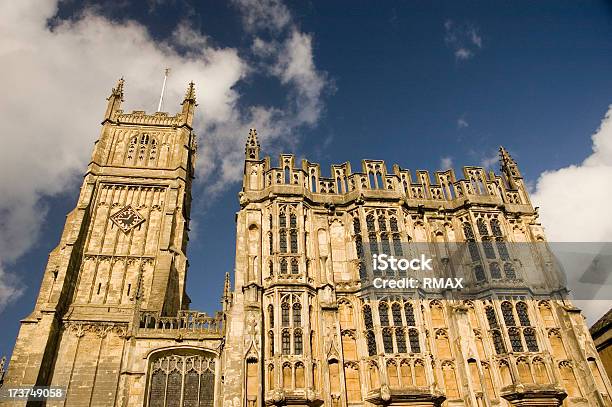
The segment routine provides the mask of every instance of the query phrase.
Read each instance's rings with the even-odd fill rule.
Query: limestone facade
[[[353,172],[349,163],[331,166],[331,177],[323,176],[319,165],[305,160],[298,166],[293,155],[281,155],[275,167],[269,157],[260,158],[260,146],[255,129],[248,134],[239,212],[236,219],[236,255],[233,288],[228,274],[222,296],[223,309],[213,316],[190,310],[186,289],[188,229],[196,144],[192,128],[195,99],[194,85],[190,83],[180,113],[170,117],[166,113],[122,112],[123,80],[111,92],[101,131],[75,209],[69,214],[59,246],[51,253],[34,310],[22,323],[4,386],[55,385],[67,388],[67,400],[46,402],[52,406],[213,406],[218,407],[309,406],[609,406],[612,387],[579,310],[572,306],[564,290],[543,293],[529,288],[528,281],[548,277],[546,260],[529,267],[505,244],[546,241],[516,162],[500,148],[501,176],[477,167],[464,167],[464,179],[457,179],[452,170],[435,173],[433,181],[426,170],[412,174],[396,165],[389,170],[383,161],[363,160],[360,172]],[[375,290],[363,254],[368,250],[399,254],[413,244],[432,244],[444,248],[466,241],[470,250],[463,255],[473,272],[468,279],[479,290],[461,298],[446,290]],[[5,404],[26,405],[25,400]]]

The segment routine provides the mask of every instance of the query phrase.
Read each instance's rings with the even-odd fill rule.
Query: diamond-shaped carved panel
[[[133,208],[129,205],[128,205],[123,208],[111,216],[110,218],[122,231],[126,233],[146,220],[143,217]]]

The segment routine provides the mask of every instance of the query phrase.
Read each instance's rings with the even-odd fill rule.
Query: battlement
[[[189,83],[184,99],[181,103],[181,111],[171,116],[166,112],[156,112],[152,114],[148,114],[144,111],[136,110],[130,113],[126,113],[121,109],[121,105],[124,100],[124,81],[122,77],[112,89],[110,96],[107,99],[107,107],[104,118],[103,124],[108,122],[118,125],[132,124],[134,125],[164,127],[179,127],[184,125],[191,128],[193,120],[194,109],[196,105],[195,86],[194,82]]]
[[[323,176],[320,164],[303,159],[299,167],[295,165],[295,157],[291,154],[281,154],[277,166],[272,166],[270,156],[261,160],[257,159],[259,151],[247,155],[246,164],[250,169],[245,171],[245,191],[285,187],[289,193],[307,193],[315,195],[344,195],[356,192],[358,196],[362,194],[393,192],[392,196],[397,196],[426,201],[454,201],[482,197],[495,203],[530,204],[527,192],[515,162],[502,146],[500,153],[502,176],[478,166],[463,166],[462,178],[457,178],[453,169],[434,172],[433,179],[428,170],[418,170],[413,173],[395,164],[389,169],[383,160],[361,160],[361,171],[353,172],[349,162],[331,165],[330,176]],[[246,149],[252,149],[256,142],[256,131],[251,131]]]
[[[163,126],[173,127],[174,126],[179,126],[184,123],[185,117],[182,113],[178,113],[171,117],[167,112],[156,112],[152,114],[148,114],[144,111],[135,110],[130,113],[124,113],[124,111],[119,109],[114,112],[110,119],[112,121],[118,124],[131,124],[140,125]]]

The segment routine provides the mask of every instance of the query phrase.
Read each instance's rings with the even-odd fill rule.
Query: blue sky
[[[607,2],[583,1],[498,2],[494,1],[287,2],[242,0],[189,2],[177,1],[151,1],[146,9],[139,4],[63,2],[56,11],[50,4],[45,17],[54,17],[37,29],[45,41],[60,41],[50,27],[60,26],[64,41],[81,21],[89,19],[121,34],[108,40],[131,42],[130,33],[146,32],[147,45],[172,47],[172,58],[158,58],[146,67],[146,82],[138,81],[138,70],[126,75],[126,105],[153,112],[165,64],[186,78],[170,75],[165,109],[174,112],[188,80],[178,64],[182,61],[197,71],[199,62],[212,65],[211,52],[221,50],[242,60],[241,71],[231,82],[232,103],[212,101],[209,107],[205,96],[216,92],[214,84],[196,83],[201,113],[198,118],[201,158],[193,205],[194,230],[190,242],[188,292],[193,301],[192,308],[212,312],[218,309],[224,273],[234,269],[234,213],[238,210],[236,173],[219,170],[226,164],[235,165],[249,124],[262,122],[263,153],[293,152],[321,164],[327,173],[331,164],[349,161],[357,168],[363,158],[384,159],[389,167],[394,163],[406,168],[436,170],[442,165],[485,165],[498,169],[493,159],[501,143],[515,156],[527,181],[542,202],[542,211],[552,227],[559,222],[543,209],[568,198],[576,184],[575,180],[562,187],[564,173],[582,168],[584,160],[593,155],[593,134],[597,132],[612,101],[612,6]],[[73,208],[93,140],[97,138],[106,96],[116,80],[128,69],[110,58],[84,61],[84,70],[94,66],[105,73],[79,82],[59,75],[61,61],[48,61],[49,71],[25,70],[9,74],[14,83],[46,75],[62,87],[51,87],[45,97],[71,110],[81,98],[89,113],[86,123],[71,128],[71,116],[62,119],[61,135],[72,132],[85,141],[61,161],[71,163],[63,173],[49,175],[49,182],[59,187],[32,188],[37,220],[15,256],[0,257],[0,276],[10,288],[0,318],[4,331],[0,338],[0,355],[12,350],[19,320],[31,312],[49,252],[58,243],[66,213]],[[4,225],[16,211],[10,193],[28,199],[14,178],[3,178],[0,224]],[[12,84],[24,95],[17,101],[7,92],[1,98],[5,112],[24,112],[39,90]],[[1,138],[20,137],[23,149],[37,149],[35,130],[3,129]],[[255,105],[278,109],[282,126],[276,127],[249,110]],[[287,49],[281,46],[291,38],[299,39],[305,53],[283,64]],[[218,119],[213,103],[231,107],[238,115]],[[77,99],[63,100],[61,88],[80,87]],[[538,189],[538,181],[544,172],[557,186]],[[585,232],[584,240],[611,239],[595,230]],[[10,43],[0,44],[0,59],[10,58]],[[191,37],[175,35],[179,26],[189,27]],[[8,253],[12,238],[5,229],[2,241]],[[590,212],[589,203],[575,205],[582,213]],[[559,239],[572,240],[572,236],[554,232]],[[610,170],[609,154],[601,166]],[[207,49],[208,54],[194,51],[197,46]],[[99,55],[113,55],[111,46]],[[266,46],[257,52],[256,39]],[[292,67],[301,71],[289,77]],[[30,112],[35,123],[38,112]],[[94,47],[99,42],[86,38]]]

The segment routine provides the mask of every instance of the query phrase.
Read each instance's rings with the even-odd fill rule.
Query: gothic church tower
[[[192,127],[194,111],[196,105],[194,83],[189,84],[180,113],[173,116],[160,112],[148,116],[143,110],[126,113],[121,110],[124,82],[122,78],[110,94],[101,132],[86,172],[76,207],[68,215],[59,245],[50,254],[34,311],[22,321],[6,382],[7,386],[22,385],[56,385],[66,387],[69,391],[66,405],[120,405],[121,392],[132,378],[123,371],[133,369],[126,366],[125,358],[130,359],[130,338],[141,314],[147,312],[161,316],[173,316],[188,308],[190,300],[185,291],[187,267],[186,250],[196,143]]]

